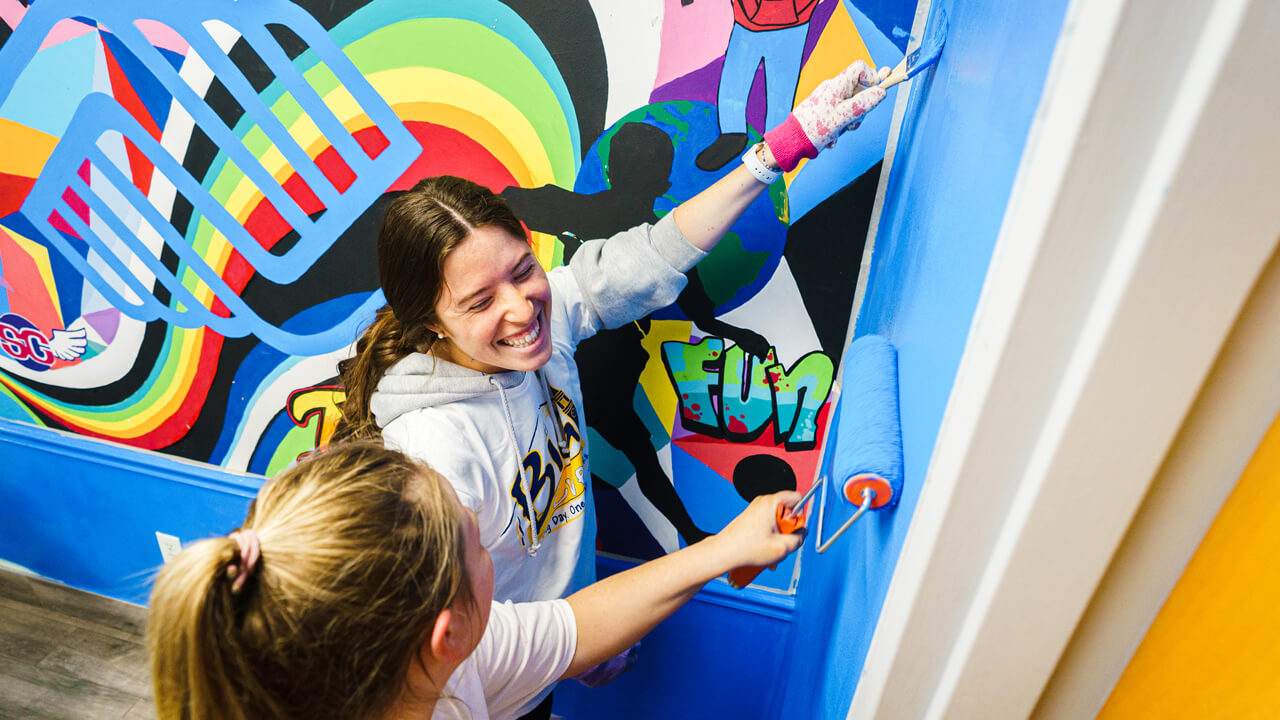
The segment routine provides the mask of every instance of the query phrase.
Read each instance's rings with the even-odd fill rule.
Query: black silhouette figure
[[[603,238],[642,223],[658,221],[652,203],[669,188],[674,149],[669,137],[659,128],[641,123],[628,123],[619,128],[612,139],[609,162],[606,168],[610,189],[586,196],[552,185],[530,189],[511,187],[501,193],[531,230],[556,234],[564,241],[566,263],[585,239]],[[634,393],[648,356],[640,344],[651,322],[646,318],[617,329],[604,330],[579,344],[575,357],[579,367],[585,412],[591,425],[633,464],[641,492],[669,520],[686,543],[692,544],[710,535],[695,524],[660,463],[649,439],[649,431],[633,409]],[[675,303],[702,330],[731,340],[760,358],[767,354],[771,344],[760,334],[722,322],[714,316],[714,302],[708,298],[695,268],[688,272],[689,282]]]

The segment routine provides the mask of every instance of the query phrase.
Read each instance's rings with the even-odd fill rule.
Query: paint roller
[[[859,507],[859,511],[825,545],[829,546],[865,509],[880,510],[895,507],[901,493],[903,461],[899,404],[897,354],[892,344],[881,335],[864,335],[851,344],[843,363],[844,390],[841,397],[834,445],[831,452],[831,478],[841,483],[845,500]],[[826,549],[821,542],[821,521],[819,527],[819,553]]]
[[[886,510],[896,506],[901,493],[903,462],[899,405],[897,353],[890,341],[878,335],[865,335],[854,341],[845,355],[842,373],[844,388],[838,404],[834,441],[828,454],[831,479],[841,484],[843,497],[859,508],[833,536],[824,542],[822,538],[823,507],[820,503],[817,543],[817,552],[822,553],[868,510]],[[783,507],[778,507],[778,527],[781,532],[792,533],[807,524],[806,504],[828,477],[817,479],[795,506],[795,514]],[[744,566],[729,573],[729,583],[737,588],[744,588],[765,568]]]
[[[890,509],[896,505],[901,491],[902,456],[896,349],[882,336],[866,335],[854,341],[846,354],[843,367],[845,389],[837,409],[836,438],[831,454],[832,477],[843,483],[843,497],[859,508],[830,539],[823,541],[823,505],[819,511],[817,552],[822,553],[860,517],[868,510]],[[886,89],[915,76],[938,61],[945,45],[950,23],[945,9],[939,8],[918,47],[904,58],[878,86]],[[778,513],[778,527],[781,532],[790,533],[806,526],[808,512],[803,510],[813,494],[826,481],[824,476],[815,482],[797,504],[795,515],[780,506]],[[744,588],[765,568],[744,567],[729,573],[729,583],[737,588]]]

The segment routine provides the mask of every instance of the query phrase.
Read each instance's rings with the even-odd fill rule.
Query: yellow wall
[[[1107,720],[1123,718],[1280,718],[1280,465],[1280,418],[1273,424],[1111,694],[1098,717]]]

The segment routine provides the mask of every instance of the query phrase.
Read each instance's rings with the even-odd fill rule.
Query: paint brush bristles
[[[939,8],[931,28],[925,34],[918,48],[907,55],[879,85],[882,88],[887,88],[913,77],[937,61],[941,55],[949,28],[948,18],[945,9]]]

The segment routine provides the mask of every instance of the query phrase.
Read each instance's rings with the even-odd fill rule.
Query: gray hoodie
[[[496,600],[519,602],[563,597],[594,581],[595,524],[579,380],[573,356],[577,343],[603,328],[619,327],[673,302],[686,283],[685,272],[706,254],[684,238],[669,215],[653,225],[641,225],[607,239],[588,241],[574,254],[569,265],[550,271],[552,358],[537,372],[514,371],[489,375],[420,353],[408,356],[388,370],[371,399],[371,409],[387,443],[427,462],[451,482],[463,503],[477,513],[482,541],[494,559]]]

